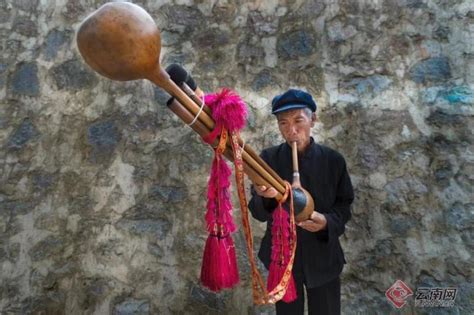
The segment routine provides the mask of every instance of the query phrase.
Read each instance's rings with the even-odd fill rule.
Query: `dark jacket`
[[[299,165],[301,185],[313,196],[316,211],[321,213],[327,218],[327,229],[317,232],[310,232],[297,226],[297,247],[294,268],[294,272],[298,272],[303,274],[306,285],[310,288],[319,286],[337,277],[341,272],[346,261],[338,238],[344,233],[346,223],[351,217],[350,206],[354,198],[351,181],[346,168],[346,164],[342,155],[336,151],[325,146],[318,144],[311,138],[311,143],[304,153],[299,156]],[[270,264],[271,250],[271,232],[272,218],[271,213],[277,204],[275,200],[261,197],[252,188],[252,197],[249,203],[249,208],[254,218],[260,221],[267,222],[267,228],[261,244],[258,256],[268,270]],[[261,153],[261,157],[285,180],[292,182],[292,170],[291,147],[286,143],[266,149]]]

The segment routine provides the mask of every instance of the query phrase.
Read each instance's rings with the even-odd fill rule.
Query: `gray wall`
[[[472,314],[473,174],[474,35],[473,28],[474,10],[471,0],[443,0],[208,1],[177,0],[173,1],[135,1],[149,12],[162,30],[162,65],[177,61],[187,67],[206,92],[225,86],[233,87],[248,103],[251,113],[244,137],[257,151],[282,141],[268,108],[272,96],[291,87],[306,88],[317,98],[319,122],[313,132],[315,139],[340,151],[346,158],[356,192],[352,218],[342,239],[348,263],[343,274],[343,314],[395,313],[383,294],[399,278],[413,289],[423,286],[453,286],[459,289],[456,306],[448,310],[431,310],[431,314]],[[4,0],[0,2],[0,310],[4,314],[159,314],[206,313],[224,314],[273,313],[272,307],[253,307],[243,235],[240,230],[234,237],[238,247],[241,283],[236,289],[215,295],[199,287],[200,262],[206,235],[203,222],[206,184],[212,152],[198,138],[163,106],[168,96],[148,81],[113,82],[96,74],[82,61],[73,38],[80,22],[105,1],[81,0],[54,1]],[[423,312],[413,306],[413,296],[402,313]],[[253,221],[257,241],[265,226]]]

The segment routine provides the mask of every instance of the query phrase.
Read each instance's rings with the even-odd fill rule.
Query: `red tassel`
[[[201,272],[201,281],[203,285],[213,291],[217,291],[217,286],[214,284],[218,282],[214,278],[214,274],[215,266],[212,265],[213,261],[211,253],[215,253],[217,246],[217,237],[209,235],[207,239],[204,251]]]
[[[233,91],[226,89],[219,93],[206,96],[205,101],[212,110],[212,116],[216,123],[215,129],[203,140],[212,144],[220,133],[219,142],[215,152],[208,184],[208,194],[207,211],[205,217],[209,234],[205,247],[201,271],[201,281],[203,285],[213,291],[217,292],[225,288],[231,288],[239,282],[239,277],[234,243],[231,234],[236,231],[236,226],[233,220],[231,197],[229,191],[231,170],[223,159],[223,153],[225,149],[229,131],[238,131],[244,127],[247,115],[247,108],[242,99]]]
[[[283,274],[282,269],[280,265],[272,261],[270,265],[268,278],[267,281],[267,290],[270,291],[277,286],[280,281]]]
[[[224,239],[227,243],[226,245],[226,249],[229,259],[228,257],[229,268],[228,277],[226,281],[227,285],[225,287],[230,288],[234,286],[239,283],[239,275],[236,256],[235,246],[232,237],[229,235],[230,236]]]
[[[291,254],[290,241],[290,229],[288,219],[288,213],[283,208],[280,203],[273,213],[272,236],[272,250],[271,261],[267,283],[267,287],[268,291],[272,291],[280,282],[283,276],[290,259]],[[284,302],[288,303],[294,301],[297,297],[296,288],[293,276],[291,274],[286,292],[282,299]]]
[[[294,301],[295,299],[296,301],[297,295],[295,282],[292,274],[289,282],[286,293],[282,299],[284,302],[289,303]]]
[[[221,238],[210,234],[206,242],[201,272],[201,281],[204,286],[215,292],[218,292],[223,289],[235,286],[239,281],[239,277],[235,252],[235,247],[232,239],[229,234],[227,237]]]
[[[231,288],[239,282],[239,277],[234,243],[232,239],[231,233],[237,229],[232,217],[232,208],[231,199],[229,191],[231,170],[223,159],[219,151],[216,150],[211,169],[211,172],[208,184],[208,193],[207,212],[205,216],[207,224],[207,229],[210,234],[206,242],[203,258],[201,272],[201,283],[212,291],[217,292],[225,288]]]

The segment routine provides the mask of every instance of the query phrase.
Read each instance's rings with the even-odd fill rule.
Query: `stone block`
[[[111,157],[121,138],[121,135],[114,121],[112,120],[106,120],[94,123],[89,126],[87,135],[88,145],[89,143],[92,147],[91,159],[94,161],[101,161],[105,158]]]
[[[277,44],[277,50],[279,58],[283,58],[285,60],[294,58],[305,57],[311,55],[315,50],[316,41],[313,34],[307,31],[303,30],[299,30],[284,34],[283,34],[278,37]]]
[[[53,235],[51,235],[35,244],[29,251],[29,255],[33,261],[39,261],[50,258],[52,259],[56,258],[59,259],[61,258],[61,254],[65,248],[66,244],[65,240],[61,237]]]
[[[113,315],[146,315],[150,314],[150,304],[148,300],[142,299],[138,299],[130,298],[126,300],[115,305],[113,309]]]
[[[449,58],[445,56],[441,56],[439,57],[435,57],[420,61],[413,66],[410,70],[410,77],[414,82],[423,84],[433,82],[440,82],[445,81],[451,77],[451,68],[449,62]]]
[[[53,60],[56,56],[59,49],[69,40],[71,36],[70,31],[61,31],[57,29],[55,29],[51,31],[47,35],[43,49],[45,57],[48,60]]]
[[[152,197],[159,199],[164,202],[176,203],[185,201],[187,196],[187,192],[185,187],[166,186],[157,184],[151,188],[150,193]]]
[[[37,30],[38,28],[35,22],[30,19],[31,18],[25,17],[18,17],[14,22],[13,26],[13,30],[17,32],[22,35],[29,37],[33,37],[37,36]]]
[[[5,83],[6,71],[8,67],[8,65],[3,63],[0,63],[0,90],[4,85]],[[1,129],[1,125],[0,123],[0,127]]]
[[[65,62],[59,65],[52,68],[51,72],[55,82],[59,90],[70,90],[72,91],[90,88],[93,88],[98,82],[97,78],[84,64],[84,63],[74,59]]]
[[[7,147],[13,149],[19,149],[23,148],[26,144],[39,136],[39,133],[36,128],[33,124],[30,119],[27,118],[22,122],[12,134],[8,137]]]
[[[171,230],[171,223],[164,219],[122,219],[117,223],[117,227],[124,229],[128,231],[133,234],[141,236],[148,236],[162,240],[168,235]]]
[[[39,88],[38,69],[36,63],[30,62],[32,63],[20,63],[10,77],[10,88],[12,92],[17,94],[29,96],[39,96]]]
[[[474,227],[474,204],[471,203],[464,206],[461,202],[457,202],[448,209],[443,212],[444,221],[448,228],[451,228],[459,231],[465,229]]]
[[[224,300],[218,295],[212,292],[206,290],[197,285],[193,285],[190,291],[190,298],[194,301],[204,305],[213,310],[224,310],[226,305]]]

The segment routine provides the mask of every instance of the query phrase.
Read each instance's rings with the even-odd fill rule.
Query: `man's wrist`
[[[311,220],[315,223],[324,226],[319,230],[325,230],[327,227],[327,219],[325,215],[316,211],[317,210],[313,210],[313,212],[310,217],[310,221]]]
[[[328,222],[327,218],[325,214],[321,214],[321,217],[324,218],[324,226],[322,230],[326,231],[327,229]]]

